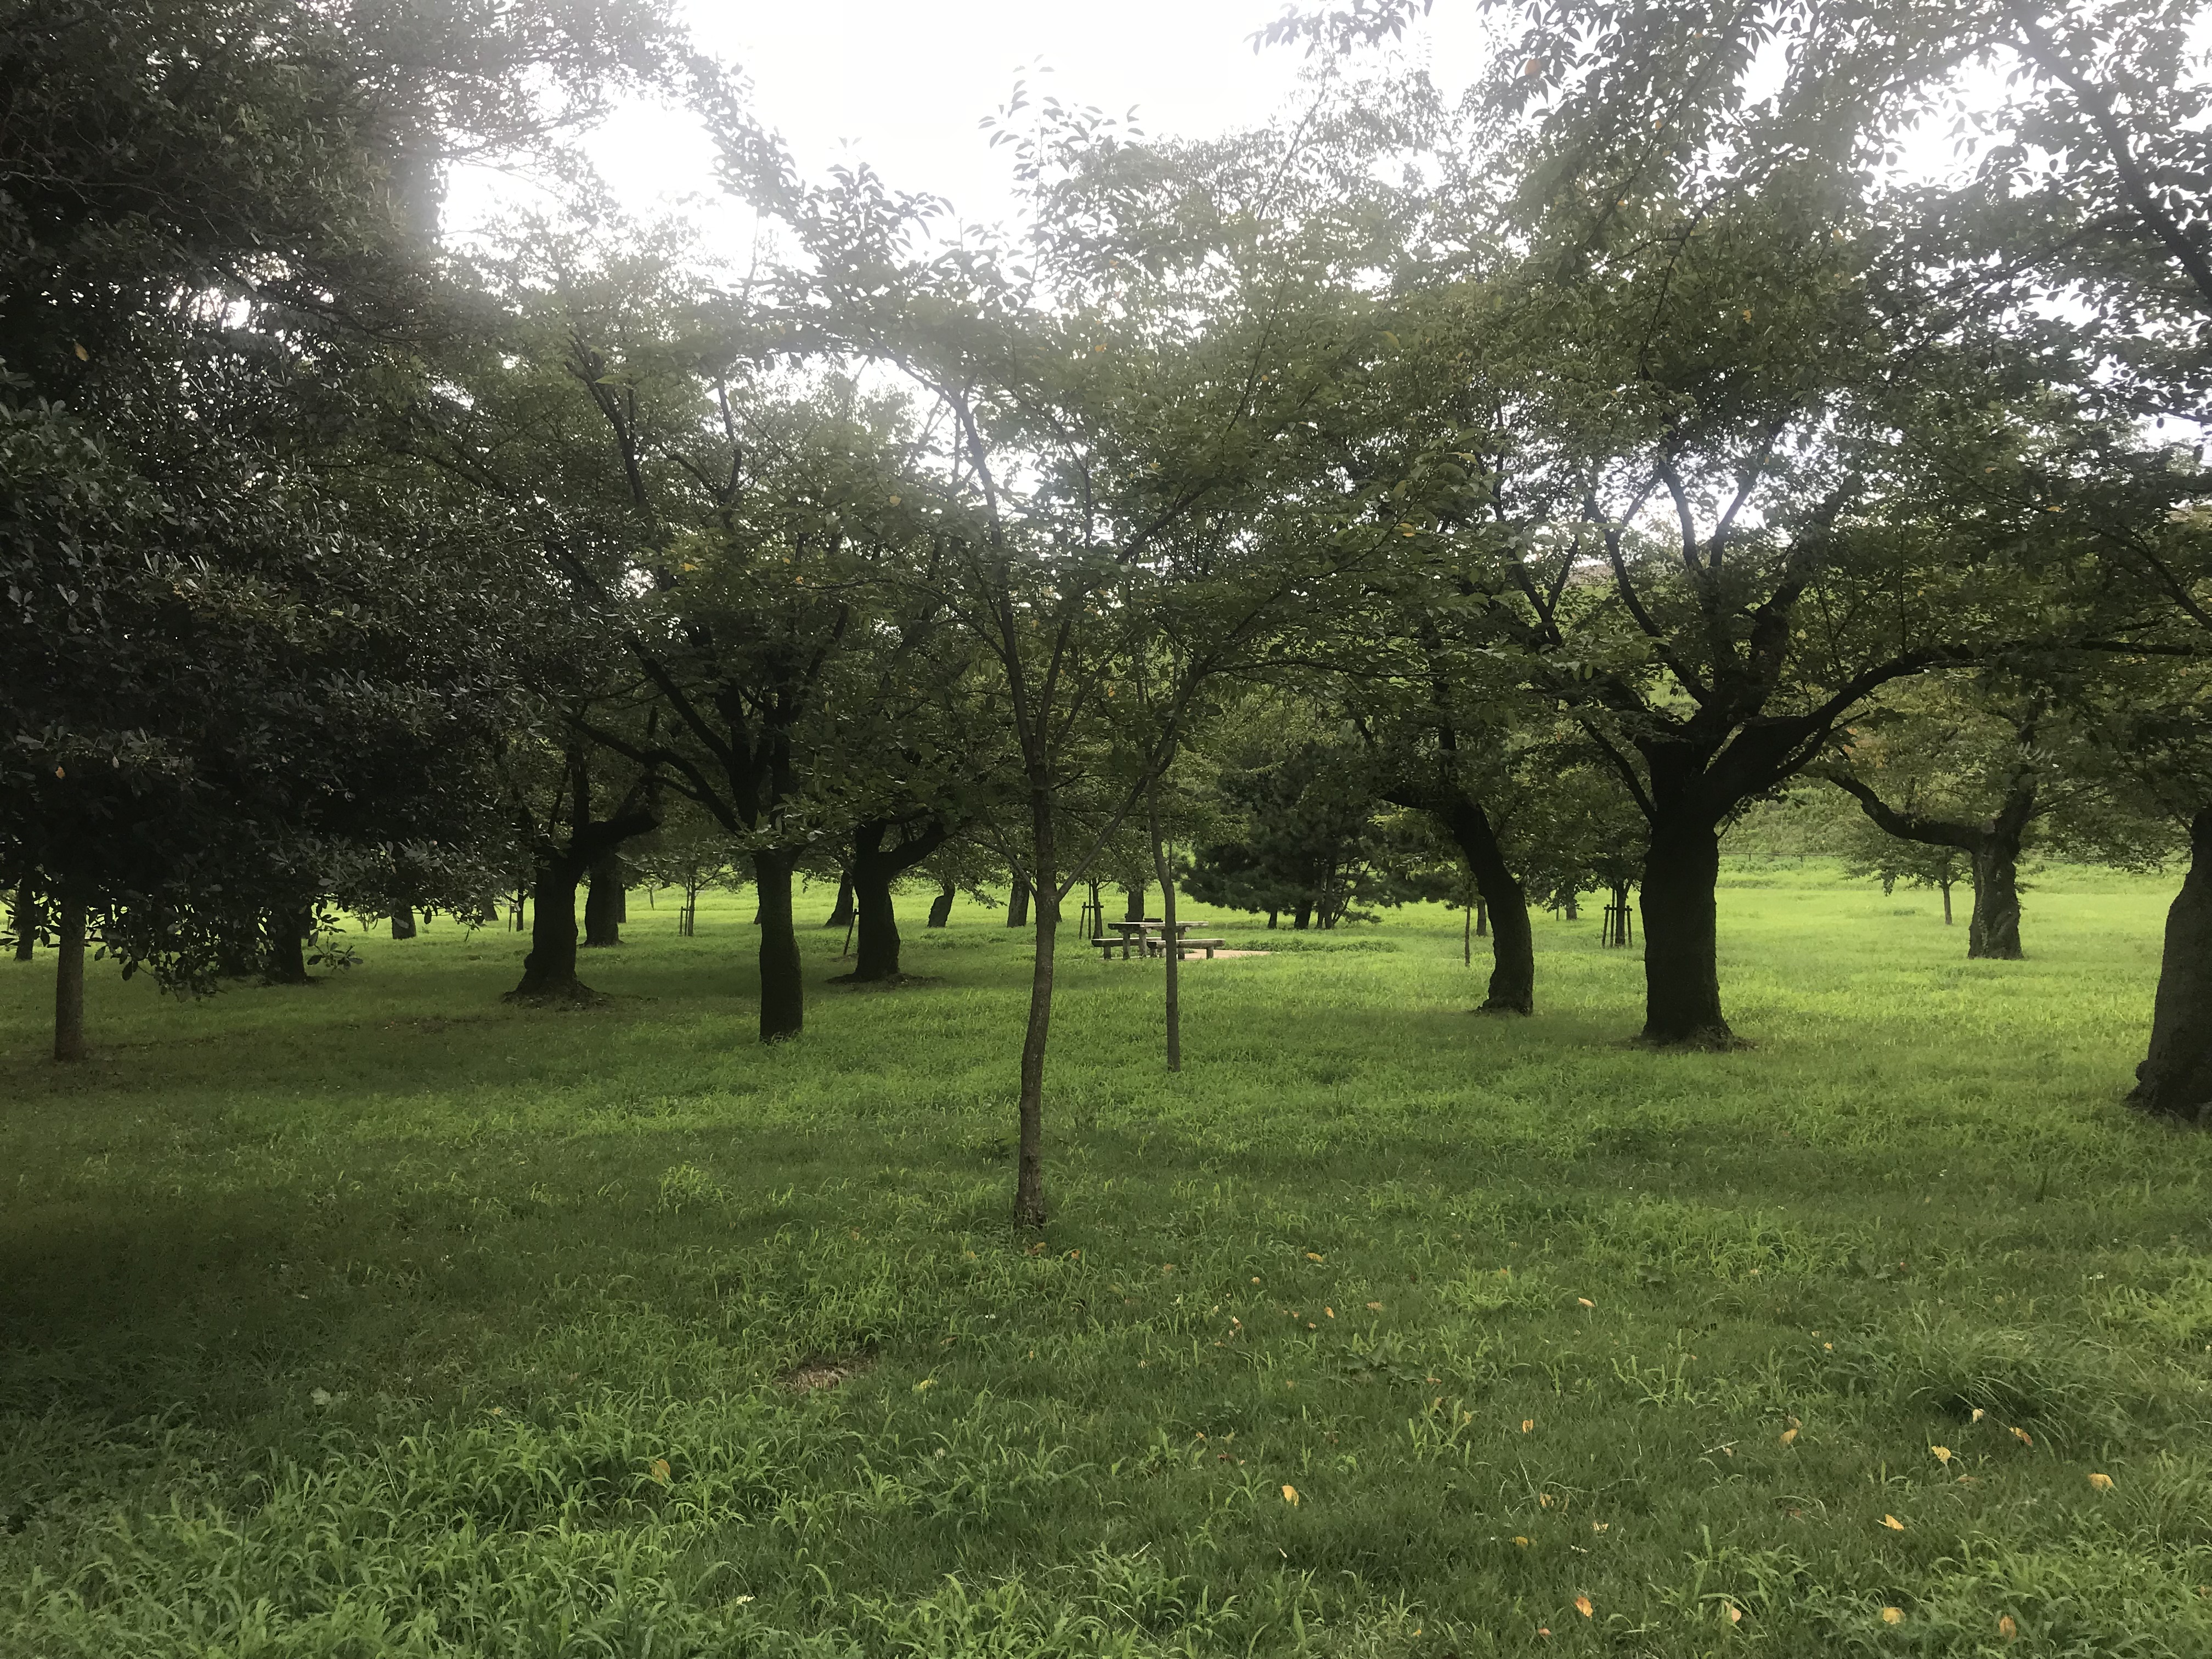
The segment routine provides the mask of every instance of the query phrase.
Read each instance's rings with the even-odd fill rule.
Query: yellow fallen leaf
[[[925,1379],[914,1385],[914,1392],[920,1393],[935,1386],[935,1379]]]
[[[2090,1473],[2087,1477],[2088,1481],[2094,1489],[2100,1491],[2108,1491],[2113,1489],[2114,1483],[2109,1475],[2100,1473]]]
[[[652,1476],[659,1484],[667,1485],[671,1479],[671,1467],[666,1459],[658,1458],[652,1461],[650,1467]]]
[[[1593,1521],[1591,1524],[1591,1528],[1594,1534],[1601,1534],[1609,1529],[1610,1523]]]
[[[1892,1514],[1885,1514],[1881,1523],[1887,1528],[1899,1532],[1905,1530],[1905,1524]]]
[[[1948,1467],[1953,1455],[1948,1447],[1938,1445],[1931,1445],[1929,1450],[1940,1463]]]
[[[1524,1535],[1516,1535],[1512,1541],[1518,1547],[1524,1548],[1529,1547],[1530,1540]]]
[[[1294,1486],[1286,1483],[1280,1488],[1284,1500],[1293,1507],[1297,1506],[1300,1501],[1300,1495]]]
[[[1892,1606],[1882,1608],[1881,1616],[1885,1624],[1894,1626],[1901,1624],[1904,1617],[1902,1610],[1895,1607]]]
[[[1591,1299],[1585,1297],[1577,1297],[1578,1305],[1587,1310],[1594,1310],[1595,1304]]]
[[[1381,1310],[1383,1305],[1380,1301],[1366,1303],[1366,1307],[1370,1310]]]
[[[1997,1632],[2002,1639],[2008,1642],[2014,1639],[2017,1633],[2017,1626],[2010,1614],[2000,1615],[1997,1623]]]
[[[1587,1619],[1594,1617],[1594,1607],[1590,1598],[1586,1595],[1577,1595],[1574,1604],[1579,1613]]]
[[[1741,1608],[1731,1603],[1723,1603],[1724,1608],[1728,1619],[1731,1625],[1739,1625],[1744,1616]]]
[[[2033,1443],[2032,1437],[2027,1431],[2016,1426],[2012,1426],[2009,1431],[2024,1444],[2033,1447]]]
[[[1540,1506],[1547,1509],[1553,1506],[1553,1495],[1547,1492],[1540,1493]]]
[[[1335,1317],[1333,1308],[1325,1306],[1324,1312],[1326,1317],[1332,1319]]]
[[[1305,1259],[1316,1262],[1325,1262],[1325,1256],[1308,1250],[1305,1254]]]
[[[1973,1423],[1978,1423],[1986,1414],[1983,1408],[1977,1407],[1972,1409],[1970,1421]]]
[[[1780,1437],[1780,1443],[1785,1446],[1790,1445],[1798,1436],[1799,1431],[1796,1426],[1784,1431]]]

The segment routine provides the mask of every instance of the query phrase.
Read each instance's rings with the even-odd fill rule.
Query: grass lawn
[[[507,932],[361,940],[362,965],[330,982],[180,1004],[94,972],[85,1066],[45,1063],[51,957],[0,977],[0,1656],[505,1656],[1818,1654],[2212,1654],[2212,1140],[2137,1121],[2119,1103],[2145,1036],[2167,882],[2052,869],[2027,896],[2027,963],[1971,964],[1930,894],[1879,891],[1793,863],[1733,866],[1723,900],[1724,988],[1747,1053],[1654,1054],[1622,1045],[1641,1018],[1638,953],[1600,949],[1597,921],[1540,919],[1537,1017],[1472,1018],[1486,963],[1462,968],[1458,917],[1431,908],[1186,973],[1186,1072],[1161,1069],[1157,966],[1066,952],[1047,1107],[1053,1224],[1038,1249],[1009,1234],[1012,1095],[1028,945],[980,908],[908,939],[908,968],[938,982],[887,994],[827,988],[841,935],[805,938],[814,993],[802,1042],[768,1050],[752,1042],[750,933],[739,900],[703,908],[696,939],[635,897],[627,945],[586,959],[611,1006],[579,1015],[503,1006],[523,946]]]

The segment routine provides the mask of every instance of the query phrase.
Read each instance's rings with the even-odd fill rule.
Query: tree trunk
[[[1146,920],[1146,899],[1147,890],[1145,884],[1139,883],[1124,884],[1125,903],[1124,920],[1133,921]]]
[[[953,883],[946,881],[933,902],[925,924],[927,928],[943,928],[948,925],[950,915],[957,895],[957,889]]]
[[[40,907],[32,882],[27,877],[20,883],[14,899],[12,915],[15,939],[15,959],[20,962],[31,961],[40,921]]]
[[[792,854],[764,851],[754,854],[755,878],[759,898],[760,1041],[775,1042],[800,1036],[804,1019],[804,992],[801,960],[795,933],[793,898],[793,878],[796,859]]]
[[[1473,926],[1474,937],[1487,938],[1491,935],[1487,899],[1479,895],[1475,900]]]
[[[393,908],[390,917],[392,937],[395,939],[408,939],[416,937],[417,929],[416,919],[411,905],[403,904]]]
[[[1665,1045],[1727,1046],[1735,1041],[1721,1010],[1717,961],[1717,886],[1719,859],[1717,834],[1709,823],[1665,821],[1654,823],[1639,900],[1644,932],[1648,1015],[1642,1036],[1645,1042]]]
[[[578,930],[575,911],[575,890],[581,876],[580,867],[571,859],[559,858],[541,864],[535,873],[529,903],[532,948],[525,958],[522,978],[509,996],[515,999],[586,1000],[595,994],[577,978]]]
[[[1179,987],[1180,937],[1177,930],[1176,894],[1163,841],[1158,806],[1158,780],[1155,776],[1147,799],[1150,835],[1155,873],[1161,888],[1164,930],[1165,1063],[1169,1073],[1179,1073],[1181,1066]]]
[[[878,982],[896,980],[901,972],[901,938],[896,926],[892,890],[893,871],[864,854],[856,863],[854,879],[857,908],[857,959],[851,978],[859,982]]]
[[[1572,922],[1579,920],[1578,894],[1571,892],[1565,896],[1564,908],[1565,920]]]
[[[831,911],[823,925],[826,928],[849,927],[854,923],[856,898],[854,875],[850,867],[842,871],[838,893]]]
[[[2018,841],[1996,832],[1982,835],[1972,852],[1973,902],[1969,922],[1969,958],[2021,960],[2021,904],[2017,884]]]
[[[1267,927],[1269,931],[1276,930],[1279,926],[1279,913],[1278,909],[1271,908],[1267,912]]]
[[[1492,825],[1480,801],[1454,785],[1431,809],[1462,855],[1480,896],[1478,900],[1492,939],[1493,970],[1480,1012],[1532,1014],[1534,971],[1532,930],[1524,889],[1509,866]]]
[[[591,862],[585,909],[585,945],[586,948],[608,948],[619,946],[625,873],[618,851],[611,848]]]
[[[1954,925],[1952,891],[1953,883],[1948,879],[1940,884],[1943,910],[1943,923],[1947,927]]]
[[[1295,907],[1293,914],[1293,931],[1305,931],[1309,929],[1312,917],[1313,907],[1310,902],[1301,902]]]
[[[1007,908],[1007,927],[1019,928],[1028,926],[1031,899],[1030,884],[1025,876],[1017,874],[1013,877]]]
[[[82,1060],[85,1053],[83,1002],[86,921],[85,905],[75,889],[64,884],[56,895],[57,964],[53,1054],[56,1062],[71,1063]]]
[[[1035,857],[1035,948],[1028,1018],[1020,1060],[1017,1177],[1012,1219],[1018,1230],[1042,1229],[1048,1218],[1042,1174],[1042,1085],[1051,1017],[1054,971],[1054,956],[1059,917],[1054,817],[1049,791],[1032,767],[1031,809]]]
[[[2136,1067],[2136,1085],[2129,1099],[2145,1109],[2198,1125],[2212,1117],[2212,807],[2196,813],[2191,826],[2191,864],[2181,889],[2169,910],[2147,1058]]]
[[[301,985],[311,982],[303,947],[310,920],[304,913],[291,908],[266,913],[264,924],[267,957],[264,973],[269,983],[281,985]]]

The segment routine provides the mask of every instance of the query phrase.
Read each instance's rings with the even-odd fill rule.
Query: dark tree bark
[[[1446,833],[1462,856],[1477,891],[1478,934],[1487,931],[1492,939],[1493,969],[1481,1012],[1532,1014],[1534,973],[1532,928],[1524,888],[1510,868],[1486,808],[1459,783],[1447,781],[1405,784],[1389,793],[1392,801],[1428,813]]]
[[[27,962],[33,958],[34,945],[40,924],[40,907],[34,886],[27,877],[20,883],[14,898],[12,916],[15,940],[15,960]]]
[[[1640,908],[1644,933],[1648,1009],[1643,1040],[1662,1045],[1727,1046],[1735,1041],[1722,1012],[1717,972],[1717,889],[1719,858],[1717,825],[1662,818],[1655,820],[1642,883]]]
[[[1145,921],[1147,888],[1142,882],[1124,884],[1125,903],[1124,921]]]
[[[56,1062],[70,1063],[82,1060],[85,1054],[83,999],[86,933],[86,909],[82,900],[73,888],[64,884],[56,896],[57,966],[53,1054]]]
[[[1055,815],[1048,770],[1042,757],[1033,751],[1025,758],[1030,786],[1035,866],[1035,945],[1029,1011],[1020,1060],[1016,1188],[1013,1211],[1014,1225],[1022,1230],[1041,1229],[1047,1224],[1048,1212],[1043,1183],[1042,1083],[1051,1018],[1059,905]]]
[[[2144,1109],[2196,1125],[2212,1121],[2212,807],[2197,812],[2191,824],[2191,864],[2180,890],[2169,909],[2148,1054],[2136,1069],[2137,1083],[2129,1099]]]
[[[392,937],[395,939],[408,939],[416,937],[417,930],[416,921],[411,906],[404,904],[393,908],[390,919]]]
[[[578,938],[575,896],[581,873],[580,862],[571,856],[558,856],[539,863],[531,889],[530,929],[532,946],[525,959],[522,978],[509,995],[514,999],[585,1000],[595,994],[577,976]]]
[[[1020,928],[1028,926],[1031,899],[1031,888],[1026,876],[1018,873],[1013,876],[1008,902],[1006,924],[1009,928]]]
[[[1179,973],[1181,956],[1180,936],[1177,928],[1176,894],[1162,836],[1158,803],[1158,780],[1155,776],[1147,792],[1147,815],[1155,872],[1161,888],[1164,933],[1165,1052],[1166,1070],[1179,1073],[1181,1066]]]
[[[620,932],[626,876],[618,851],[610,847],[591,862],[585,909],[585,947],[589,948],[612,948],[622,944]]]
[[[1473,922],[1473,936],[1482,938],[1489,938],[1491,932],[1489,921],[1488,903],[1486,898],[1478,895],[1474,902]]]
[[[798,1036],[804,1029],[804,986],[800,956],[795,932],[792,884],[798,855],[786,851],[761,851],[753,855],[755,878],[760,902],[759,921],[762,930],[758,950],[760,987],[760,1041],[771,1043]]]
[[[1968,933],[1968,958],[2019,960],[2022,956],[2017,866],[2026,831],[2036,815],[2038,780],[2026,767],[2014,775],[1996,815],[1978,823],[1943,820],[1893,809],[1869,787],[1847,774],[1830,773],[1828,779],[1857,800],[1867,817],[1885,832],[1903,840],[1959,848],[1969,855],[1974,892]],[[1949,888],[1943,887],[1947,924],[1950,920]]]
[[[896,980],[901,973],[901,939],[896,926],[891,887],[898,878],[939,848],[949,835],[949,827],[933,817],[918,823],[908,821],[870,820],[854,828],[852,875],[857,902],[857,960],[851,979],[855,982],[884,982]]]
[[[945,927],[949,923],[949,917],[957,896],[956,884],[948,880],[945,882],[939,893],[933,898],[925,926],[932,929]]]
[[[854,924],[855,918],[855,893],[854,875],[850,866],[842,870],[838,893],[831,911],[823,925],[826,928],[847,927]]]
[[[1310,928],[1314,908],[1310,901],[1302,901],[1294,907],[1292,926],[1293,931],[1306,931]]]
[[[267,913],[264,922],[266,957],[264,974],[269,983],[275,985],[304,985],[311,981],[306,960],[304,946],[311,920],[305,912],[295,909],[282,909]]]
[[[1564,914],[1565,921],[1579,921],[1579,894],[1571,892],[1565,896],[1564,903]]]

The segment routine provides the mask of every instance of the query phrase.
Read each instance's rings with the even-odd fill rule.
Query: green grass
[[[939,982],[887,994],[816,990],[800,1043],[753,1043],[750,933],[738,900],[706,911],[695,939],[638,902],[627,945],[587,965],[611,1005],[580,1015],[503,1006],[522,945],[504,932],[362,940],[358,969],[311,989],[243,988],[191,1006],[101,976],[89,998],[94,1059],[67,1073],[42,1062],[51,959],[0,975],[0,1654],[12,1659],[387,1656],[1819,1654],[2201,1655],[2212,1650],[2212,1143],[2136,1120],[2119,1103],[2146,1027],[2166,883],[2052,868],[2029,895],[2027,963],[1970,964],[1930,895],[1840,884],[1817,862],[1736,864],[1723,898],[1727,1002],[1752,1051],[1662,1055],[1634,1049],[1641,964],[1580,923],[1540,919],[1538,1017],[1477,1019],[1455,917],[1433,909],[1186,975],[1186,1073],[1161,1070],[1156,965],[1066,957],[1048,1109],[1054,1225],[1035,1253],[1004,1225],[1025,943],[978,909],[909,941],[908,967]],[[795,1394],[778,1379],[819,1358],[865,1365],[836,1389]],[[817,988],[839,939],[805,939]]]

